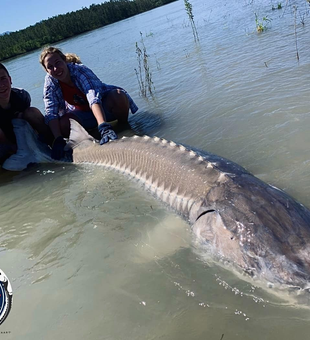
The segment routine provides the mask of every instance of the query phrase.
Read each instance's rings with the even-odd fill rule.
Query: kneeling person
[[[42,114],[37,108],[30,106],[31,102],[31,98],[29,94],[26,90],[12,87],[12,81],[8,71],[4,65],[0,62],[0,165],[9,157],[17,151],[16,139],[12,123],[12,119],[17,118],[22,118],[28,121],[32,125],[39,121],[40,123],[45,120]],[[46,134],[45,129],[42,133]]]
[[[53,134],[54,140],[52,147],[52,156],[55,160],[64,157],[64,147],[66,143],[64,138],[69,138],[70,126],[69,118],[76,120],[88,131],[97,128],[100,134],[100,145],[118,138],[108,121],[118,120],[119,123],[126,123],[128,120],[129,108],[134,114],[138,109],[132,99],[126,91],[116,86],[104,84],[89,68],[82,64],[78,57],[74,54],[63,54],[58,48],[52,47],[47,47],[42,52],[40,56],[40,62],[47,73],[45,79],[44,89],[45,119]]]

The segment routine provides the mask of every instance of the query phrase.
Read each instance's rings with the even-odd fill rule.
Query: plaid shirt
[[[67,65],[70,73],[71,79],[77,88],[85,94],[87,98],[90,107],[94,104],[101,104],[101,98],[106,92],[119,87],[102,83],[98,77],[88,68],[84,65],[71,63]],[[61,88],[58,80],[54,78],[50,75],[46,73],[43,96],[45,107],[45,122],[48,124],[52,119],[57,119],[73,108],[64,100]],[[124,91],[128,97],[130,109],[133,114],[139,109],[138,108],[128,93]]]

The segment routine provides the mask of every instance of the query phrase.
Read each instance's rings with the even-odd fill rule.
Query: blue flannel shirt
[[[122,88],[112,85],[108,85],[102,82],[89,68],[82,64],[77,64],[69,63],[67,65],[70,73],[71,79],[75,86],[86,95],[90,108],[94,104],[101,104],[101,97],[107,92],[113,89]],[[59,82],[49,74],[46,74],[43,95],[45,110],[45,121],[47,125],[52,119],[57,119],[68,111],[72,111],[72,106],[65,102]],[[128,93],[122,89],[127,95],[131,112],[134,113],[138,110],[138,108]]]

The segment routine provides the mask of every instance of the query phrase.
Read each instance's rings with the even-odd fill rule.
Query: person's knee
[[[29,122],[38,121],[42,122],[44,121],[44,117],[40,110],[35,107],[29,107],[23,112],[20,118],[24,119]]]
[[[107,98],[107,106],[109,107],[109,111],[114,112],[125,112],[129,110],[129,101],[126,94],[122,90],[118,89],[115,89],[110,92]]]
[[[127,96],[125,92],[120,89],[116,89],[111,91],[110,92],[105,101],[105,108],[117,119],[119,123],[125,123],[128,121],[129,107],[129,101]]]
[[[115,102],[116,100],[116,105],[120,107],[122,109],[126,111],[130,110],[129,109],[129,101],[127,96],[124,92],[119,89],[118,90],[117,88],[115,96],[116,96]]]

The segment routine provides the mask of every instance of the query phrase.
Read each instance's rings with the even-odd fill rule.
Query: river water
[[[0,267],[10,279],[14,291],[13,309],[1,328],[5,339],[101,339],[114,340],[133,339],[231,339],[308,339],[310,329],[310,311],[292,303],[218,265],[196,248],[189,226],[133,182],[114,173],[95,167],[60,166],[51,164],[34,166],[19,174],[1,172],[0,181],[0,238],[1,256]],[[65,52],[75,52],[104,82],[124,87],[136,101],[141,110],[129,119],[134,133],[154,135],[203,149],[228,158],[243,166],[263,180],[284,190],[310,208],[309,68],[310,64],[309,4],[303,0],[282,2],[282,9],[271,10],[279,4],[272,0],[192,0],[194,18],[199,38],[196,43],[182,0],[57,44]],[[43,110],[42,93],[44,73],[38,62],[39,50],[4,63],[11,73],[14,86],[27,88],[32,97],[32,104]],[[136,42],[142,47],[141,35],[146,49],[153,83],[154,96],[146,99],[139,95],[139,86],[135,71],[138,66]],[[260,34],[256,30],[255,15],[268,28]]]

